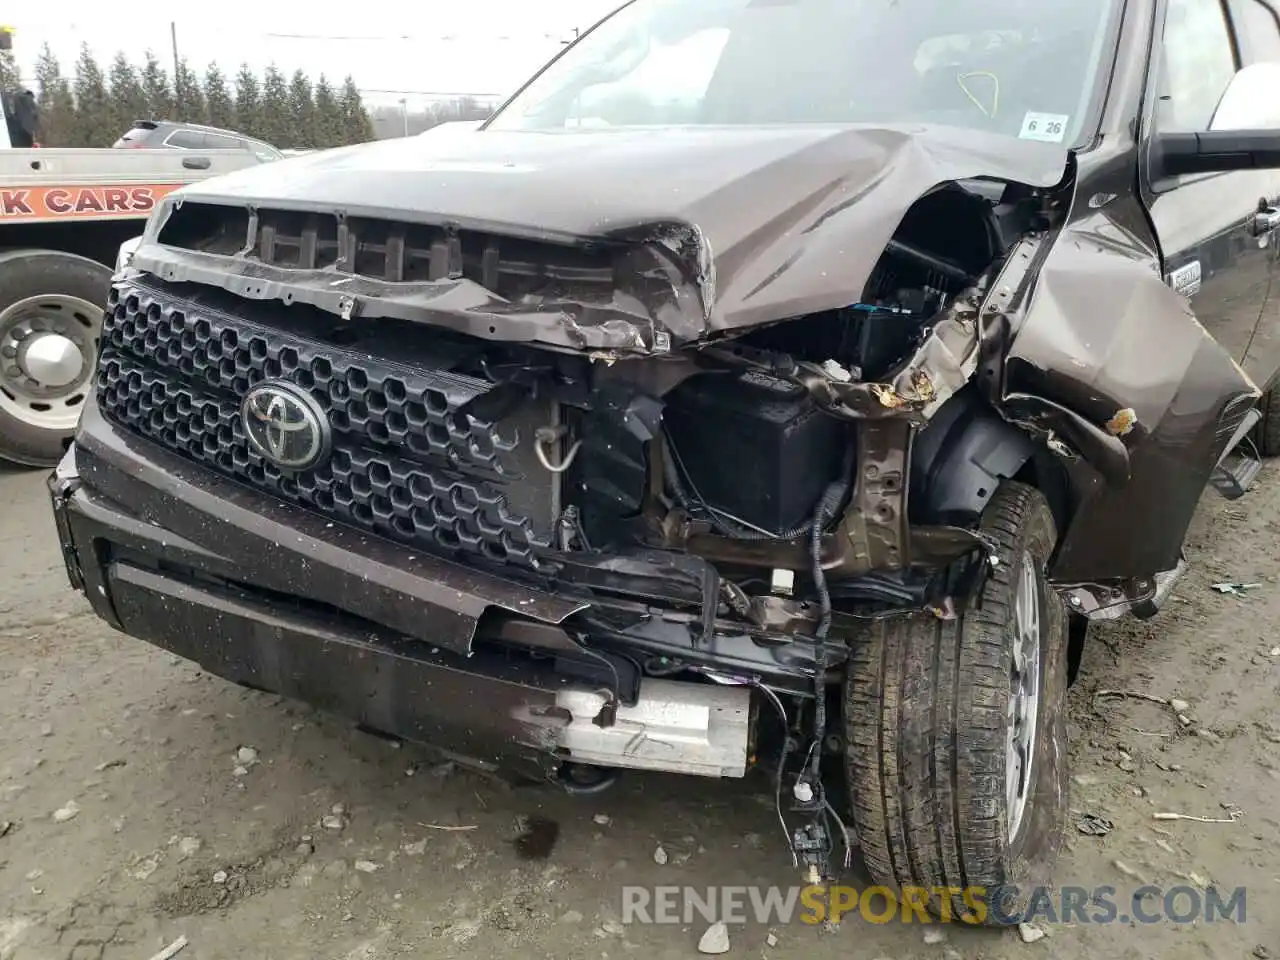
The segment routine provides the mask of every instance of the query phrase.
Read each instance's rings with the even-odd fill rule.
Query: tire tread
[[[1275,384],[1263,395],[1258,405],[1262,415],[1255,429],[1255,437],[1259,452],[1265,459],[1280,456],[1280,394],[1280,384]]]
[[[1012,880],[1004,826],[1005,709],[1011,652],[1004,638],[1012,612],[1016,559],[1028,542],[1047,555],[1056,540],[1054,521],[1045,497],[1032,487],[1010,482],[1001,486],[981,522],[999,545],[999,564],[990,572],[977,595],[953,622],[924,615],[881,622],[853,644],[847,677],[845,712],[847,745],[846,766],[854,824],[868,870],[879,884],[933,888],[993,887]],[[929,897],[930,911],[943,919],[968,912],[962,897]],[[1047,626],[1061,637],[1065,614],[1057,597],[1049,591],[1049,607],[1058,611]]]

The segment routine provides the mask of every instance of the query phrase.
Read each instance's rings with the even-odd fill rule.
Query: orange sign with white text
[[[179,183],[165,184],[134,185],[128,184],[84,186],[41,186],[0,188],[0,223],[25,221],[145,218],[152,212],[158,200],[184,185]]]

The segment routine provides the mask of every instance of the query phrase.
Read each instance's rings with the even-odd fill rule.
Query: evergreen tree
[[[374,139],[373,125],[353,78],[348,76],[339,90],[322,74],[314,85],[301,69],[288,78],[273,64],[266,69],[261,83],[248,64],[243,64],[234,78],[234,96],[227,78],[216,63],[209,64],[202,82],[184,61],[180,61],[173,88],[158,56],[147,50],[142,68],[135,68],[123,52],[117,52],[105,74],[88,44],[82,44],[72,80],[67,79],[49,45],[45,43],[36,59],[34,83],[41,112],[40,142],[48,146],[107,147],[136,121],[146,119],[204,122],[236,130],[283,148],[327,148]],[[21,79],[9,53],[0,51],[0,81],[8,90],[21,86]]]
[[[42,46],[35,64],[35,75],[37,99],[42,112],[46,111],[52,104],[58,81],[63,79],[61,71],[61,64],[46,41]]]
[[[292,113],[288,88],[284,75],[273,65],[267,66],[262,87],[262,118],[261,135],[264,140],[280,148],[293,148],[295,137],[292,128]]]
[[[148,109],[147,97],[136,71],[123,52],[117,52],[108,73],[108,85],[111,104],[109,114],[112,126],[118,131],[117,136],[123,135],[137,120],[147,119]]]
[[[339,99],[343,123],[343,143],[350,144],[366,142],[375,138],[371,119],[363,104],[359,89],[349,74],[345,79]]]
[[[289,89],[289,100],[292,123],[293,141],[290,146],[298,148],[312,148],[317,146],[315,129],[316,111],[311,82],[304,72],[300,69],[293,74]]]
[[[323,149],[341,145],[343,138],[343,115],[336,93],[324,74],[321,74],[314,88],[314,124],[312,137],[315,146]]]
[[[22,79],[20,70],[16,62],[13,50],[0,50],[0,90],[9,91],[25,89]]]
[[[178,61],[174,81],[174,120],[191,123],[202,123],[206,121],[207,112],[204,95],[198,78],[184,58]]]
[[[209,63],[204,79],[204,92],[206,100],[208,122],[213,126],[231,129],[236,126],[235,107],[224,76],[216,63]]]
[[[167,73],[152,50],[147,50],[145,54],[144,65],[140,73],[141,82],[146,94],[148,119],[168,119],[173,111],[173,101]]]
[[[261,93],[257,76],[246,64],[242,64],[235,80],[235,128],[240,132],[253,137],[264,138]]]
[[[72,143],[76,122],[76,113],[74,97],[68,80],[62,75],[59,61],[46,42],[42,47],[35,66],[36,91],[41,114],[40,142],[47,146],[68,146]]]
[[[82,43],[80,55],[77,61],[74,88],[76,108],[76,119],[71,146],[94,147],[110,146],[123,131],[112,129],[111,104],[103,72],[87,43]]]

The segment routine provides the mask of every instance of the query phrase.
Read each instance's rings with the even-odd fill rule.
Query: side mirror
[[[1209,126],[1210,132],[1250,130],[1280,130],[1280,63],[1264,62],[1249,65],[1235,74],[1219,102]]]
[[[1153,173],[1158,179],[1188,175],[1262,169],[1280,169],[1280,62],[1250,64],[1235,74],[1216,108],[1208,130],[1201,132],[1160,133],[1154,138],[1152,159],[1154,166]]]

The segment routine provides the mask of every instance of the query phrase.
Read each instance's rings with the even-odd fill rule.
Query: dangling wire
[[[789,723],[785,708],[777,694],[758,679],[746,677],[727,677],[707,668],[692,664],[688,669],[702,674],[714,680],[743,684],[758,689],[772,705],[778,714],[783,734],[783,742],[780,748],[775,777],[775,812],[793,861],[793,867],[798,867],[799,861],[791,834],[782,810],[782,792],[786,761],[794,746],[794,742],[787,732]]]
[[[546,445],[557,442],[562,434],[562,428],[541,428],[535,433],[534,444],[535,454],[543,467],[552,473],[561,474],[567,471],[571,466],[583,444],[581,439],[576,440],[561,463],[555,466],[551,463],[544,449]]]

